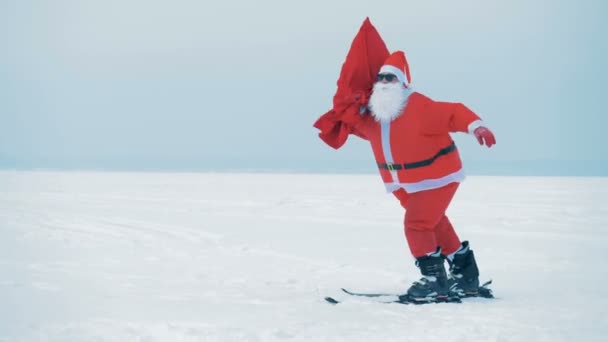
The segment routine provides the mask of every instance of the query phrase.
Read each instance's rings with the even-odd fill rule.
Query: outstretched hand
[[[478,141],[480,145],[484,145],[484,142],[487,147],[491,147],[492,145],[496,144],[496,140],[494,134],[487,128],[483,126],[481,126],[477,128],[473,132]]]

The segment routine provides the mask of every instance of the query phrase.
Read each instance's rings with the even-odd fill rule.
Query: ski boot
[[[448,258],[448,262],[450,266],[448,283],[450,294],[460,297],[474,297],[479,295],[479,271],[475,259],[473,251],[470,249],[468,240],[461,243],[460,249],[455,253],[453,259]]]
[[[416,259],[416,264],[420,269],[423,277],[419,280],[414,282],[407,292],[408,301],[416,303],[439,302],[448,300],[448,281],[446,272],[444,266],[444,257],[441,253],[440,247],[436,252]]]

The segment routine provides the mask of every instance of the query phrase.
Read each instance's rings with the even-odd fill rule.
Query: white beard
[[[372,94],[369,101],[368,106],[376,121],[390,122],[399,116],[403,110],[406,104],[411,91],[401,83],[384,83],[376,82],[374,85]]]

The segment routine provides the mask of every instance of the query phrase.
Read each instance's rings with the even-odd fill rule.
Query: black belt
[[[446,155],[452,152],[456,149],[455,143],[453,141],[451,145],[438,151],[438,153],[431,158],[424,160],[411,163],[398,164],[394,164],[378,163],[378,167],[381,169],[392,171],[394,170],[411,169],[427,166],[431,164],[438,158],[444,155]]]

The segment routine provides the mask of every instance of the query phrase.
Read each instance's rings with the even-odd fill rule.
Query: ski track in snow
[[[41,172],[1,171],[0,176],[0,303],[0,342],[29,341],[487,341],[603,341],[608,334],[608,301],[602,284],[608,280],[608,270],[603,261],[608,243],[608,178],[470,177],[463,183],[448,213],[461,238],[471,240],[484,281],[492,277],[496,300],[466,299],[464,304],[409,306],[375,303],[341,296],[339,288],[391,293],[404,291],[419,275],[406,248],[402,224],[404,214],[393,196],[385,194],[378,175],[315,175],[293,174]],[[325,294],[346,299],[344,303],[332,307],[322,300]]]

